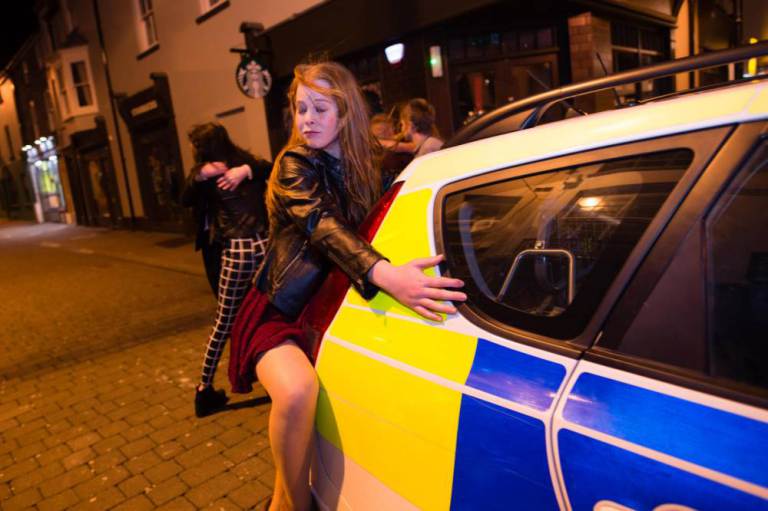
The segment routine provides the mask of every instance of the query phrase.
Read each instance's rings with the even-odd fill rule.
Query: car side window
[[[446,195],[443,205],[443,242],[451,275],[465,280],[468,306],[506,325],[561,339],[573,338],[583,330],[601,299],[640,238],[693,160],[693,150],[682,148],[647,153],[575,166],[468,187]]]
[[[705,224],[707,267],[707,297],[709,302],[708,337],[710,372],[713,376],[722,377],[768,388],[768,144],[764,143],[752,165],[745,169],[719,200],[708,216]]]
[[[709,209],[703,219],[695,224],[680,245],[670,263],[638,310],[634,318],[610,318],[606,330],[607,345],[619,352],[695,371],[707,375],[768,389],[768,254],[768,143],[764,142],[747,164],[737,175]],[[626,323],[626,329],[614,325]]]

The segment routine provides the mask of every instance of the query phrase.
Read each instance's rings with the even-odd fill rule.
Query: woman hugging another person
[[[188,136],[194,148],[196,165],[190,173],[184,199],[187,205],[194,206],[198,214],[198,245],[203,248],[206,271],[218,302],[214,325],[209,337],[203,363],[201,379],[195,393],[195,413],[197,417],[204,417],[222,408],[228,399],[222,390],[213,390],[214,375],[239,307],[264,257],[267,239],[267,218],[264,200],[266,184],[272,163],[258,159],[233,143],[224,127],[214,123],[205,123],[192,128]],[[206,249],[220,257],[219,262],[206,255]],[[220,247],[220,252],[210,247]]]

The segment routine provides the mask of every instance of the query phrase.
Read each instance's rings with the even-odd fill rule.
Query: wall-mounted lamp
[[[385,54],[388,62],[393,65],[398,64],[402,60],[404,52],[404,45],[401,43],[396,43],[385,48]]]
[[[443,67],[441,50],[440,46],[435,45],[429,47],[430,55],[429,61],[431,72],[431,76],[435,78],[443,77]]]

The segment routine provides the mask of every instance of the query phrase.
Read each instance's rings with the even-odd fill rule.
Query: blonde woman
[[[262,270],[239,312],[233,332],[230,377],[235,392],[248,392],[255,378],[260,381],[272,399],[269,423],[269,436],[276,469],[274,493],[268,509],[310,510],[309,470],[312,432],[318,389],[317,377],[308,354],[311,348],[301,329],[301,312],[334,264],[342,269],[361,295],[370,300],[380,289],[428,319],[439,321],[438,313],[455,313],[455,307],[446,301],[465,301],[464,293],[451,289],[463,286],[461,280],[426,276],[422,270],[440,263],[441,256],[416,260],[396,267],[356,234],[356,229],[381,194],[381,177],[373,162],[375,141],[370,131],[365,104],[355,79],[347,69],[333,61],[296,67],[289,95],[294,121],[290,140],[278,156],[268,184],[267,199],[270,227],[270,246]]]

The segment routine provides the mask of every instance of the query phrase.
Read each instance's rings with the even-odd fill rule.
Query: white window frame
[[[200,14],[202,15],[218,7],[227,0],[199,0],[200,8]]]
[[[52,63],[49,69],[49,82],[60,119],[65,121],[73,117],[98,113],[98,99],[93,79],[93,74],[88,53],[87,45],[63,49],[58,52],[58,59]],[[72,71],[72,65],[79,62],[83,62],[85,71],[88,80],[76,83]],[[77,93],[77,86],[86,86],[90,89],[91,104],[80,106]]]
[[[69,63],[69,68],[72,77],[73,93],[74,91],[73,101],[77,100],[77,108],[86,108],[92,106],[95,102],[93,92],[93,86],[88,64],[85,60],[74,60]],[[90,101],[87,105],[80,105],[80,94],[79,89],[86,88]],[[76,81],[75,73],[74,69],[77,64],[82,64],[82,70],[86,76],[84,77],[80,77],[80,81]]]
[[[140,54],[159,46],[159,41],[157,33],[156,15],[153,3],[154,0],[134,0],[134,5],[136,16],[136,27]]]

